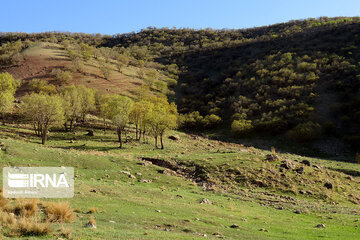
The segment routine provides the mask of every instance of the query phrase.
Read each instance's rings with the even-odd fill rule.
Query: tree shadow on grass
[[[116,150],[121,149],[117,146],[91,146],[77,145],[75,146],[68,146],[60,147],[56,146],[56,148],[67,150],[77,150],[88,151],[92,151],[107,152],[112,150]],[[127,148],[122,148],[125,149]]]
[[[341,172],[345,174],[350,175],[356,177],[360,177],[360,171],[355,170],[351,169],[346,169],[332,168],[328,168],[331,170]]]

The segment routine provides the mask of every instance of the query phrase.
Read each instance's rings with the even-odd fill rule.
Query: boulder
[[[310,162],[307,160],[303,160],[301,163],[307,166],[310,166]]]
[[[266,159],[264,160],[272,162],[273,161],[279,160],[279,157],[275,154],[267,154],[266,157]]]
[[[319,224],[314,227],[318,228],[325,228],[325,224]]]
[[[84,135],[90,136],[94,136],[94,131],[90,129],[88,129],[86,134]]]
[[[333,184],[329,182],[327,182],[324,184],[324,188],[325,187],[328,189],[333,189]]]
[[[203,198],[200,202],[200,204],[211,204],[213,203],[209,200],[205,198]]]
[[[296,172],[300,174],[303,174],[304,172],[304,167],[299,167],[301,168],[296,169]]]
[[[180,137],[177,135],[170,135],[168,138],[172,140],[176,141],[180,140]]]
[[[174,171],[169,169],[163,169],[165,170],[160,170],[157,172],[170,176],[177,176],[177,173]]]
[[[239,228],[239,225],[235,223],[236,224],[231,225],[230,228]]]
[[[289,160],[284,160],[282,164],[280,166],[283,168],[293,170],[295,167],[293,163]]]

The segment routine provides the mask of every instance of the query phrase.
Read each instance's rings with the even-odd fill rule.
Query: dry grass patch
[[[70,206],[68,202],[50,202],[45,204],[45,212],[47,220],[51,222],[71,222],[75,220],[76,216],[73,209]]]
[[[98,208],[92,207],[91,207],[87,213],[89,214],[98,213]]]
[[[64,238],[69,239],[71,238],[72,230],[70,228],[66,228],[62,227],[60,230],[61,234],[60,232],[60,237]]]
[[[11,231],[10,235],[15,236],[43,236],[48,234],[52,232],[51,226],[49,222],[43,222],[39,221],[36,217],[21,217],[10,227]]]
[[[29,217],[30,216],[34,216],[36,213],[38,209],[38,205],[39,201],[36,199],[17,199],[15,203],[14,214],[21,216]]]

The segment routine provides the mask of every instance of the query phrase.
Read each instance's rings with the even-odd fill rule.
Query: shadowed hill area
[[[297,144],[316,140],[335,139],[353,152],[359,151],[360,134],[359,115],[360,68],[359,61],[360,53],[358,46],[360,41],[359,30],[360,18],[356,17],[350,18],[346,17],[329,18],[299,20],[250,29],[226,30],[203,29],[199,30],[187,29],[147,28],[137,33],[121,34],[110,36],[60,32],[32,34],[20,33],[3,33],[0,39],[1,43],[21,41],[50,42],[63,46],[67,45],[67,56],[71,58],[72,50],[80,49],[85,59],[88,47],[101,53],[107,64],[112,76],[110,80],[103,76],[101,70],[102,63],[96,62],[97,53],[83,64],[83,73],[78,71],[74,73],[72,82],[111,92],[120,92],[131,96],[144,79],[153,79],[149,85],[156,91],[162,91],[177,103],[179,112],[183,114],[180,120],[180,127],[185,130],[195,131],[218,130],[225,136],[244,138],[248,136],[284,136]],[[46,57],[39,54],[28,58],[39,57],[39,65],[30,73],[26,69],[33,69],[29,65],[32,61],[19,62],[17,66],[3,69],[21,77],[23,71],[46,79],[52,67],[56,65],[65,67],[72,62],[61,56]],[[116,62],[119,54],[131,59],[121,72],[116,71]],[[63,55],[60,49],[47,49],[48,54],[57,51],[59,55]],[[24,51],[25,57],[27,52],[36,51],[39,45]],[[151,72],[148,78],[142,70]],[[154,69],[160,74],[154,78]],[[33,76],[23,75],[27,80]],[[164,84],[170,89],[164,91]],[[43,65],[43,58],[48,58]],[[331,148],[328,143],[324,148]]]

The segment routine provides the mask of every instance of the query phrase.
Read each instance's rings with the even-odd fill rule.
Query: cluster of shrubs
[[[185,114],[179,116],[179,124],[180,128],[187,130],[196,130],[209,129],[213,129],[219,126],[222,121],[221,117],[218,116],[214,114],[203,116],[197,111],[193,112],[192,112]]]

